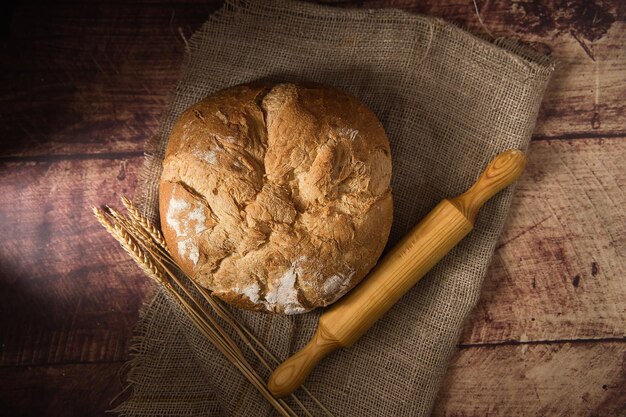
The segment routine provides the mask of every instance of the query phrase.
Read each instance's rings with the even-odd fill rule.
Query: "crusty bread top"
[[[188,275],[226,301],[245,308],[289,314],[302,312],[334,302],[360,281],[375,264],[386,243],[392,221],[391,164],[389,143],[381,123],[367,107],[346,92],[316,84],[239,85],[216,93],[189,108],[181,115],[172,132],[166,152],[160,188],[160,213],[164,235],[174,257]]]

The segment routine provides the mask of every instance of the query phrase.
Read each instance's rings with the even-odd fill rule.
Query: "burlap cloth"
[[[393,160],[394,221],[388,245],[393,245],[440,200],[466,190],[493,156],[506,148],[527,148],[544,90],[554,67],[551,60],[506,40],[489,43],[443,21],[395,10],[343,9],[278,1],[229,2],[191,37],[176,90],[158,136],[147,145],[146,164],[136,198],[150,218],[157,220],[157,186],[164,150],[171,127],[183,109],[218,89],[262,78],[281,80],[311,80],[341,87],[365,102],[382,121],[390,138]],[[334,353],[315,369],[305,384],[337,416],[428,416],[463,323],[477,301],[482,282],[513,195],[512,186],[487,203],[480,214],[474,231],[413,289],[352,348]],[[169,298],[159,291],[144,309],[133,342],[133,357],[128,375],[132,395],[115,410],[127,416],[265,416],[273,414],[269,405],[241,375],[205,340]],[[315,328],[319,312],[296,316],[279,316],[232,310],[278,356],[284,359],[308,341]],[[304,395],[300,396],[316,415],[322,414]]]

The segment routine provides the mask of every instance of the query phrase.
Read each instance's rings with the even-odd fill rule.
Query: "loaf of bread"
[[[377,261],[387,241],[392,219],[390,144],[380,122],[365,105],[346,92],[323,85],[282,83],[239,85],[213,94],[183,112],[172,131],[166,152],[160,186],[160,215],[163,232],[173,257],[190,277],[225,301],[243,308],[287,314],[301,313],[334,302],[363,279]]]

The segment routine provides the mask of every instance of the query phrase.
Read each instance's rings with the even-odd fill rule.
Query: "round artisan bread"
[[[225,301],[243,308],[289,314],[299,313],[332,303],[361,281],[375,264],[386,243],[392,222],[391,163],[389,142],[380,122],[366,106],[346,92],[323,85],[280,83],[236,86],[216,93],[193,105],[182,114],[173,129],[166,152],[160,186],[160,213],[163,232],[173,257],[190,277]]]

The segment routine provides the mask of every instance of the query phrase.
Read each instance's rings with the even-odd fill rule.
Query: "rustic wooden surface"
[[[127,346],[148,282],[91,218],[88,207],[116,200],[118,194],[132,194],[141,163],[143,141],[155,133],[176,79],[186,40],[220,1],[183,1],[85,2],[61,0],[54,3],[26,0],[4,10],[0,56],[0,410],[0,416],[103,416],[111,401],[123,386],[117,374],[127,357]],[[620,1],[475,1],[483,23],[479,22],[472,1],[456,0],[427,1],[405,0],[341,1],[320,1],[337,6],[375,7],[394,6],[451,20],[478,34],[515,37],[557,57],[561,63],[542,106],[530,151],[530,163],[519,184],[515,203],[485,282],[483,296],[466,327],[433,412],[434,416],[626,416],[626,110],[626,4]]]

